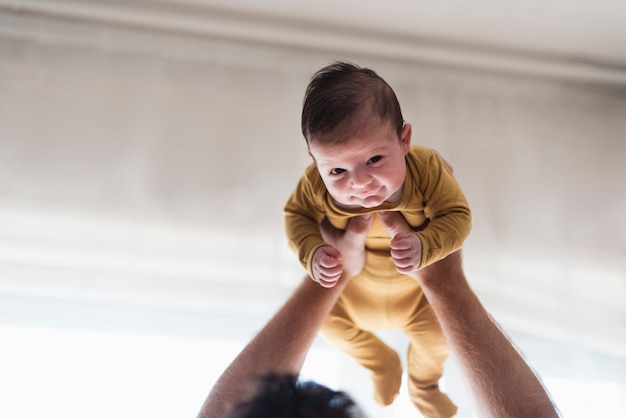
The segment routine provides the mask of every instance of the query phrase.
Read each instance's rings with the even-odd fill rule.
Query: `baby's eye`
[[[381,160],[382,158],[382,156],[378,155],[373,157],[368,160],[368,164],[375,163]]]
[[[331,175],[337,175],[342,173],[346,171],[345,169],[339,168],[333,168],[335,169],[331,169],[330,172]]]

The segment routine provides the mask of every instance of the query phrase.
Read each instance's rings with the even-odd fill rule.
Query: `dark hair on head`
[[[365,68],[346,62],[336,62],[321,69],[314,74],[306,90],[303,105],[301,121],[302,133],[308,142],[323,136],[326,141],[337,142],[352,133],[359,133],[366,125],[369,118],[376,117],[383,122],[390,122],[400,136],[404,122],[399,102],[393,90],[386,81],[371,69]]]
[[[332,390],[322,385],[312,382],[299,383],[297,375],[289,374],[269,373],[260,377],[258,383],[258,389],[250,399],[236,406],[227,418],[365,418],[365,416],[350,397],[343,392]]]

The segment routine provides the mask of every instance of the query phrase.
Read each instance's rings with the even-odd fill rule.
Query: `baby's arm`
[[[381,212],[380,217],[391,238],[391,244],[390,253],[397,270],[400,273],[408,274],[417,270],[421,267],[423,255],[422,252],[422,242],[418,234],[417,235],[399,212]],[[441,160],[441,163],[433,164],[438,168],[434,171],[441,173],[438,175],[450,177],[453,171],[452,165],[441,156],[437,151],[433,150],[435,155]],[[435,223],[435,228],[440,227],[436,225],[444,220],[438,219]],[[464,202],[464,198],[461,193],[461,202]],[[442,181],[444,185],[450,181]],[[450,222],[450,217],[444,221]],[[457,217],[453,212],[452,217]],[[441,253],[445,256],[448,253]],[[464,215],[462,213],[461,222]],[[445,172],[446,168],[449,173]],[[426,261],[430,261],[428,257]]]
[[[419,188],[424,204],[424,214],[429,221],[425,228],[415,233],[421,242],[421,263],[419,269],[444,258],[461,247],[471,230],[471,212],[466,198],[460,186],[454,177],[450,166],[436,151],[432,151],[427,159],[420,161],[421,168]]]
[[[331,230],[325,226],[326,216],[324,205],[324,201],[326,190],[318,174],[314,175],[309,171],[315,167],[310,167],[285,205],[285,227],[289,246],[297,252],[300,262],[307,270],[312,278],[320,283],[324,287],[333,287],[344,270],[357,274],[363,268],[365,238],[371,224],[372,216],[364,216],[352,219],[348,224],[345,231]]]
[[[289,246],[297,255],[300,262],[312,278],[315,278],[312,269],[313,256],[320,247],[329,245],[324,240],[320,231],[320,223],[325,217],[325,213],[323,203],[320,199],[320,194],[323,186],[322,182],[318,185],[312,184],[307,174],[299,182],[296,188],[286,203],[284,209],[285,231]]]

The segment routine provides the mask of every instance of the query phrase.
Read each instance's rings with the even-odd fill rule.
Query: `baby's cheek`
[[[346,199],[347,194],[344,190],[336,187],[332,187],[334,188],[328,188],[329,193],[334,200],[342,204],[349,204],[347,197]]]

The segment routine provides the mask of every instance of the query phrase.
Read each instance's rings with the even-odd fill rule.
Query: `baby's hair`
[[[336,62],[321,69],[314,74],[306,90],[303,105],[301,124],[303,134],[308,143],[314,140],[321,140],[332,143],[340,141],[348,135],[360,133],[368,124],[372,118],[377,118],[376,122],[390,122],[400,136],[404,122],[398,100],[393,90],[385,80],[372,70],[345,62]]]

